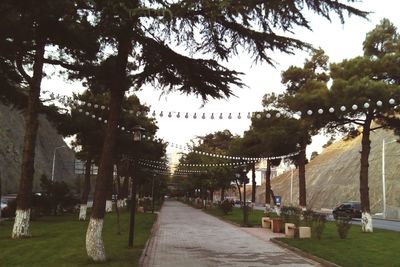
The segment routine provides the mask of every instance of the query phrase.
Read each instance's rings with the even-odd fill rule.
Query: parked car
[[[334,209],[332,213],[334,218],[336,219],[339,217],[346,217],[357,218],[361,218],[361,213],[362,215],[361,208],[361,203],[359,202],[346,202],[341,204]]]
[[[7,207],[8,204],[6,200],[2,199],[1,200],[1,207],[0,205],[1,210],[2,210]]]

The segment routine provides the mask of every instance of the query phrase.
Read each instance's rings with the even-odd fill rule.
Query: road
[[[400,233],[400,221],[385,220],[383,219],[373,218],[373,227],[375,228],[389,230],[395,231],[399,231]],[[359,219],[354,219],[353,218],[352,223],[356,225],[360,225],[361,224],[361,220]],[[262,206],[256,206],[255,209],[259,210],[263,210],[266,209]],[[328,220],[332,221],[334,220],[332,215],[328,215]]]

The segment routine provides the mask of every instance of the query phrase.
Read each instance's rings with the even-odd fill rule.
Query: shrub
[[[312,231],[319,241],[322,237],[322,235],[325,228],[326,219],[326,215],[322,214],[315,213],[313,214],[312,225]]]
[[[297,207],[289,206],[283,206],[281,209],[281,217],[283,221],[283,225],[285,223],[292,223],[296,225],[297,226],[299,226],[300,221],[301,209]]]
[[[224,213],[226,215],[231,212],[232,212],[233,208],[232,202],[226,199],[220,203],[219,206],[219,207]]]
[[[33,205],[32,211],[36,216],[44,214],[48,215],[52,214],[57,215],[57,213],[73,212],[75,207],[79,202],[79,200],[73,196],[68,186],[65,182],[52,181],[48,179],[45,175],[42,175],[41,180],[41,184],[42,192],[34,195],[32,199]]]
[[[316,213],[314,211],[310,210],[304,210],[306,211],[301,211],[301,226],[303,226],[312,227],[314,219],[315,219]]]
[[[351,223],[351,217],[345,216],[343,217],[338,217],[336,220],[337,231],[339,236],[341,239],[345,239],[346,238],[351,227],[350,221]]]

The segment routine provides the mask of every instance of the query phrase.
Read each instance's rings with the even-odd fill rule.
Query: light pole
[[[293,195],[293,168],[291,168],[291,177],[290,192],[290,202],[292,206],[293,203],[292,197]]]
[[[56,147],[53,152],[52,170],[51,179],[51,181],[54,181],[55,167],[55,161],[56,153],[57,149],[64,148],[68,147],[64,145],[62,146]]]
[[[398,141],[396,140],[395,140],[388,142],[385,143],[385,141],[383,138],[382,143],[382,179],[383,201],[382,199],[383,205],[383,218],[386,219],[386,185],[385,168],[385,144],[388,144],[393,143]]]
[[[132,180],[131,189],[131,204],[130,215],[129,234],[128,247],[131,248],[133,247],[134,233],[135,216],[136,204],[136,185],[137,181],[136,182]],[[133,141],[136,142],[141,141],[142,135],[142,133],[145,129],[139,126],[135,126],[132,130],[133,132]],[[137,176],[136,179],[137,180]]]

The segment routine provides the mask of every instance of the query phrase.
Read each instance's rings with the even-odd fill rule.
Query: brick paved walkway
[[[205,267],[224,266],[237,267],[252,266],[276,266],[283,267],[294,266],[298,267],[309,266],[316,266],[310,260],[304,259],[289,251],[283,249],[272,243],[266,238],[256,237],[263,232],[254,233],[254,231],[245,230],[222,221],[199,210],[195,209],[176,201],[166,201],[160,213],[158,229],[154,237],[152,245],[149,249],[147,258],[144,265],[154,267]]]

